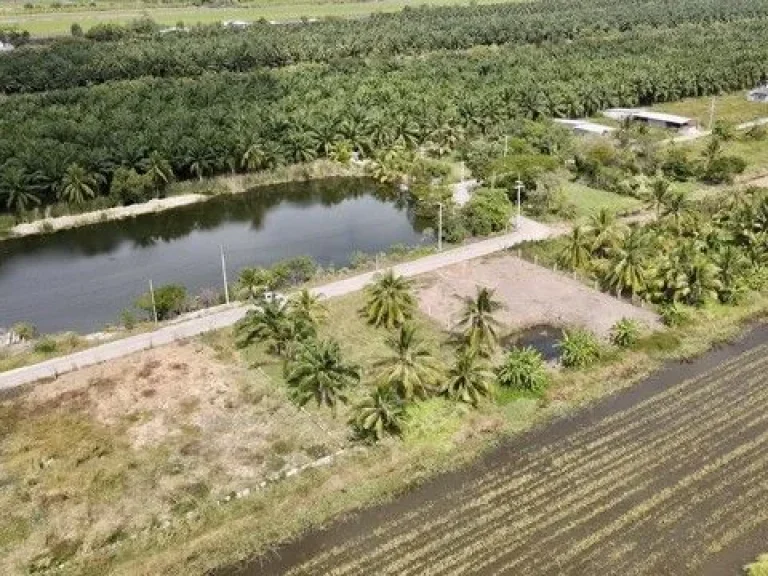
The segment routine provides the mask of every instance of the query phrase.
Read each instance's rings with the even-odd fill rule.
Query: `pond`
[[[31,322],[43,332],[71,330],[82,332],[96,331],[117,320],[122,310],[131,307],[138,296],[147,291],[150,278],[156,286],[169,283],[184,284],[192,294],[207,288],[218,288],[222,286],[220,246],[224,248],[230,282],[236,279],[237,271],[246,266],[266,266],[291,257],[308,255],[321,265],[345,266],[354,252],[377,253],[397,244],[416,245],[428,241],[422,234],[424,227],[417,222],[400,195],[367,179],[330,179],[320,181],[261,187],[242,194],[217,197],[205,202],[126,220],[101,223],[42,236],[26,237],[0,242],[0,328],[22,321]]]
[[[515,346],[522,348],[527,347],[531,347],[539,352],[545,361],[550,362],[558,361],[560,357],[560,351],[558,344],[562,339],[564,335],[563,329],[558,327],[546,324],[542,324],[529,327],[502,340],[502,345],[505,350]]]

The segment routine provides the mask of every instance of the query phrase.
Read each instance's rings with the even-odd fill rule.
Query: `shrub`
[[[483,236],[503,230],[507,227],[511,216],[512,206],[504,190],[498,189],[481,188],[475,192],[470,200],[462,210],[466,227],[471,234],[477,236]]]
[[[75,37],[82,37],[84,34],[83,30],[80,24],[78,23],[73,23],[70,27],[70,31],[72,36]]]
[[[174,284],[168,284],[155,289],[154,294],[155,304],[158,320],[164,320],[179,314],[184,311],[186,305],[187,295],[186,288],[180,285]],[[147,292],[137,300],[136,305],[139,309],[144,310],[151,318],[153,314],[153,306],[151,293]]]
[[[736,156],[727,156],[723,155],[712,160],[706,167],[703,174],[703,179],[707,182],[715,184],[726,183],[732,183],[736,175],[743,173],[747,166],[746,162],[743,158]]]
[[[131,309],[126,309],[121,312],[120,318],[120,322],[123,327],[127,330],[131,330],[135,327],[137,319],[135,314]]]
[[[754,125],[745,133],[745,137],[754,141],[761,141],[765,140],[768,135],[768,130],[764,124],[762,125]]]
[[[133,169],[129,169],[121,167],[115,171],[110,188],[110,195],[118,205],[130,205],[144,202],[154,197],[154,184],[150,175],[146,174],[139,174]]]
[[[56,341],[49,337],[45,337],[35,343],[34,347],[34,351],[38,353],[45,354],[50,354],[56,352],[58,346]]]
[[[279,289],[302,284],[307,282],[313,278],[317,272],[317,265],[310,256],[300,256],[277,263],[271,269],[275,279],[275,287]]]
[[[561,351],[561,361],[564,366],[572,368],[584,368],[590,366],[598,360],[601,352],[599,342],[594,334],[586,330],[580,329],[569,331],[564,331],[564,337],[558,345]]]
[[[610,336],[611,342],[615,345],[622,348],[627,348],[634,345],[640,337],[640,327],[636,321],[628,318],[622,318],[614,324],[611,329]]]
[[[682,326],[690,322],[691,319],[689,311],[684,308],[675,302],[660,306],[660,314],[665,325],[672,327]]]
[[[515,348],[509,351],[504,361],[497,370],[498,381],[503,386],[536,393],[540,393],[548,386],[550,379],[543,359],[540,353],[531,347]]]
[[[685,149],[673,146],[670,147],[662,164],[662,171],[665,176],[676,181],[685,181],[695,176],[696,172],[696,163],[690,159]]]

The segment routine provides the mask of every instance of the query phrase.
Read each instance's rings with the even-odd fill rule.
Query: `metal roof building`
[[[581,135],[594,135],[603,136],[615,131],[615,128],[608,126],[583,120],[563,119],[554,119],[554,122],[570,128],[575,133]]]
[[[747,95],[747,99],[753,102],[764,102],[768,103],[768,85],[764,85],[766,86],[759,87],[751,91]]]

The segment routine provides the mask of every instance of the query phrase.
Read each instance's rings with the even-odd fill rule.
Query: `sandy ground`
[[[82,214],[64,216],[39,220],[31,223],[17,224],[11,231],[11,235],[17,237],[44,233],[108,221],[125,219],[145,214],[158,212],[203,201],[209,197],[199,194],[188,194],[159,199],[154,199],[145,203],[128,206],[123,206],[89,212]]]
[[[513,332],[533,325],[550,324],[557,326],[577,326],[587,328],[605,339],[614,323],[624,317],[636,319],[649,328],[657,327],[659,320],[654,313],[584,286],[581,282],[510,255],[468,261],[443,268],[425,277],[419,287],[419,307],[448,329],[454,326],[462,308],[462,298],[475,295],[478,286],[495,289],[497,298],[504,303],[505,309],[498,314],[499,320]]]

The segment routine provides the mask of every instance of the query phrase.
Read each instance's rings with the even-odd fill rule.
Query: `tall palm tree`
[[[243,153],[240,160],[240,164],[243,169],[247,171],[255,171],[265,166],[267,153],[262,143],[258,140],[255,139],[248,144]]]
[[[616,247],[611,251],[606,274],[606,284],[619,293],[629,290],[633,295],[640,293],[645,289],[647,280],[647,260],[649,249],[648,236],[640,229],[633,229],[620,245]]]
[[[81,205],[88,199],[95,197],[98,191],[98,182],[97,178],[80,165],[74,163],[68,167],[63,177],[60,185],[58,189],[58,194],[59,198],[71,204],[77,205]]]
[[[649,208],[653,209],[657,220],[659,219],[666,200],[670,192],[670,185],[669,181],[660,176],[653,180],[649,189],[646,194],[646,203]]]
[[[490,355],[495,348],[498,340],[497,328],[500,327],[500,322],[493,316],[499,311],[504,308],[503,304],[494,298],[495,291],[484,287],[479,287],[475,298],[470,297],[464,298],[464,305],[461,317],[456,327],[463,332],[465,344],[482,355]]]
[[[0,198],[4,199],[7,209],[19,212],[23,212],[33,205],[38,205],[42,201],[32,189],[30,177],[26,173],[20,166],[12,165],[6,165],[0,174]]]
[[[590,220],[589,229],[593,238],[592,247],[592,252],[599,257],[605,257],[622,239],[626,231],[626,226],[618,220],[615,213],[603,207],[598,213],[591,215]]]
[[[464,347],[459,351],[454,364],[449,371],[442,392],[450,398],[459,400],[476,406],[482,396],[489,396],[494,375],[472,347]]]
[[[148,174],[151,180],[155,196],[159,196],[162,190],[163,192],[174,178],[173,170],[169,162],[157,151],[153,151],[146,160],[146,174]]]
[[[289,371],[287,378],[287,384],[294,390],[295,396],[300,405],[304,405],[314,398],[319,407],[323,405],[330,407],[335,413],[337,403],[347,403],[347,397],[345,391],[348,387],[360,382],[360,372],[357,366],[345,363],[342,359],[338,343],[334,341],[311,341],[304,345],[299,352]]]
[[[662,215],[670,220],[678,234],[682,229],[683,223],[690,211],[690,203],[685,193],[681,190],[675,190],[668,193],[662,201]]]
[[[296,296],[290,301],[290,309],[292,313],[303,319],[310,324],[317,327],[327,316],[327,308],[321,301],[320,297],[312,294],[309,290],[305,288]]]
[[[424,341],[418,338],[414,325],[404,324],[397,333],[386,340],[392,354],[377,362],[377,367],[381,368],[380,378],[382,382],[393,389],[405,400],[409,400],[414,397],[425,398],[431,391],[439,376],[439,368],[438,363]]]
[[[379,386],[372,392],[370,396],[357,405],[350,421],[352,426],[360,436],[377,441],[381,440],[386,434],[397,435],[401,433],[405,410],[403,401],[392,388],[385,386]]]
[[[582,226],[575,226],[566,239],[566,244],[558,256],[558,262],[564,267],[575,270],[588,268],[591,262],[591,256],[592,240],[589,235],[588,229]]]
[[[394,272],[390,269],[365,288],[367,298],[364,312],[368,322],[377,327],[383,326],[389,329],[400,326],[411,318],[416,305],[411,291],[412,283],[402,276],[395,276]]]

